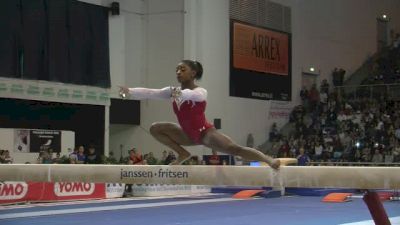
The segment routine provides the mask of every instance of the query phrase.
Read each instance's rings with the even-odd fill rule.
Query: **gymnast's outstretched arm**
[[[150,99],[156,99],[160,100],[167,99],[171,98],[172,91],[171,87],[167,87],[160,89],[153,89],[137,87],[138,88],[129,88],[129,93],[130,97],[137,100]]]
[[[137,100],[150,99],[160,99],[158,100],[168,99],[172,97],[180,99],[183,101],[189,100],[198,102],[206,100],[207,96],[207,91],[203,88],[199,87],[192,90],[188,89],[181,90],[179,87],[167,87],[160,89],[138,88],[125,88],[121,87],[121,91],[127,94],[132,98]]]

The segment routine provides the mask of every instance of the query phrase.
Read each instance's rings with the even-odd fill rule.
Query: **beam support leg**
[[[363,199],[367,206],[373,219],[375,224],[378,225],[391,225],[391,224],[385,210],[381,201],[378,194],[376,192],[367,190],[365,194],[364,195]]]

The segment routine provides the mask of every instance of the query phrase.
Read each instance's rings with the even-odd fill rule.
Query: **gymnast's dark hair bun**
[[[190,68],[196,72],[195,78],[196,80],[200,80],[202,77],[203,71],[203,67],[201,63],[197,61],[189,60],[182,60],[182,62],[190,67]]]

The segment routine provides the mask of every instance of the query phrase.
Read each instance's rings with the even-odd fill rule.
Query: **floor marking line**
[[[376,224],[372,221],[374,220],[364,220],[366,221],[362,221],[350,223],[340,224],[341,225],[374,225]],[[390,217],[389,219],[392,225],[400,225],[400,216],[396,216],[398,217]]]
[[[207,199],[184,201],[161,202],[155,203],[150,203],[132,204],[126,205],[106,206],[82,208],[66,209],[51,210],[31,212],[11,213],[0,215],[0,220],[8,219],[12,219],[43,216],[60,215],[78,213],[95,212],[104,211],[119,210],[141,208],[145,208],[166,206],[187,205],[191,204],[208,203],[226,202],[233,201],[237,201],[241,199],[225,198],[219,198],[217,199]]]

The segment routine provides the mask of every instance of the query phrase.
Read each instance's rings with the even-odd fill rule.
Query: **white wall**
[[[121,1],[121,17],[116,19],[121,26],[109,30],[119,30],[118,34],[111,33],[110,39],[115,37],[120,43],[111,43],[111,57],[117,56],[119,60],[112,59],[112,75],[113,87],[124,82],[128,86],[141,86],[158,88],[170,85],[176,85],[174,70],[177,62],[183,58],[196,59],[204,64],[204,76],[200,84],[208,90],[209,94],[207,116],[211,121],[215,118],[222,118],[222,131],[230,136],[240,144],[245,144],[247,133],[253,133],[256,145],[261,144],[265,138],[272,122],[268,120],[270,102],[266,101],[229,97],[229,0],[165,0],[129,1]],[[302,68],[313,66],[322,71],[319,80],[330,77],[331,70],[337,66],[344,68],[350,73],[359,67],[365,58],[376,51],[376,17],[384,13],[388,14],[392,19],[391,23],[396,30],[400,31],[400,14],[398,14],[400,1],[392,0],[349,0],[275,0],[275,2],[290,6],[292,10],[292,43],[293,105],[299,102],[298,94],[300,89]],[[143,101],[141,115],[142,127],[116,125],[110,126],[110,149],[115,151],[119,158],[119,145],[123,143],[125,150],[134,145],[145,152],[153,151],[157,152],[166,148],[154,140],[147,132],[152,122],[159,121],[176,121],[169,102],[151,101]],[[199,154],[210,153],[207,149],[200,147],[190,149]],[[140,14],[133,14],[125,11],[134,11]]]
[[[171,0],[167,1],[157,0],[152,0],[148,1],[138,1],[138,5],[134,6],[121,4],[121,14],[125,19],[125,47],[126,53],[125,67],[126,71],[125,82],[126,86],[136,87],[139,86],[153,88],[160,88],[172,85],[177,85],[175,74],[175,66],[183,57],[183,0]],[[120,158],[120,145],[123,144],[123,154],[127,157],[127,150],[133,147],[136,147],[146,153],[152,151],[160,157],[161,151],[167,148],[156,141],[148,132],[149,128],[153,122],[160,121],[176,121],[172,110],[171,103],[167,101],[141,101],[141,126],[115,125],[110,125],[110,150],[114,152],[116,157]],[[132,14],[126,12],[136,10],[140,14]]]
[[[274,2],[280,3],[291,7],[292,13],[292,48],[293,56],[292,60],[293,88],[294,101],[299,101],[299,93],[301,82],[301,76],[302,68],[306,69],[313,66],[322,72],[319,81],[326,79],[331,83],[331,71],[336,67],[340,67],[346,70],[348,75],[355,71],[369,56],[375,53],[377,48],[376,41],[377,34],[376,29],[376,18],[382,14],[386,14],[391,18],[390,25],[398,32],[400,32],[400,1],[396,0],[384,0],[380,1],[370,0],[337,0],[333,1],[327,0],[274,0]]]
[[[223,0],[216,1],[210,0],[204,0],[200,1],[192,0],[186,2],[186,9],[187,13],[185,16],[186,25],[185,36],[186,43],[185,48],[185,57],[196,59],[203,63],[204,73],[201,83],[208,91],[208,101],[207,116],[211,121],[215,118],[221,118],[222,132],[233,138],[237,142],[242,145],[246,144],[247,133],[253,133],[256,145],[260,144],[265,140],[267,127],[269,129],[268,112],[270,102],[233,97],[229,97],[229,0]]]

